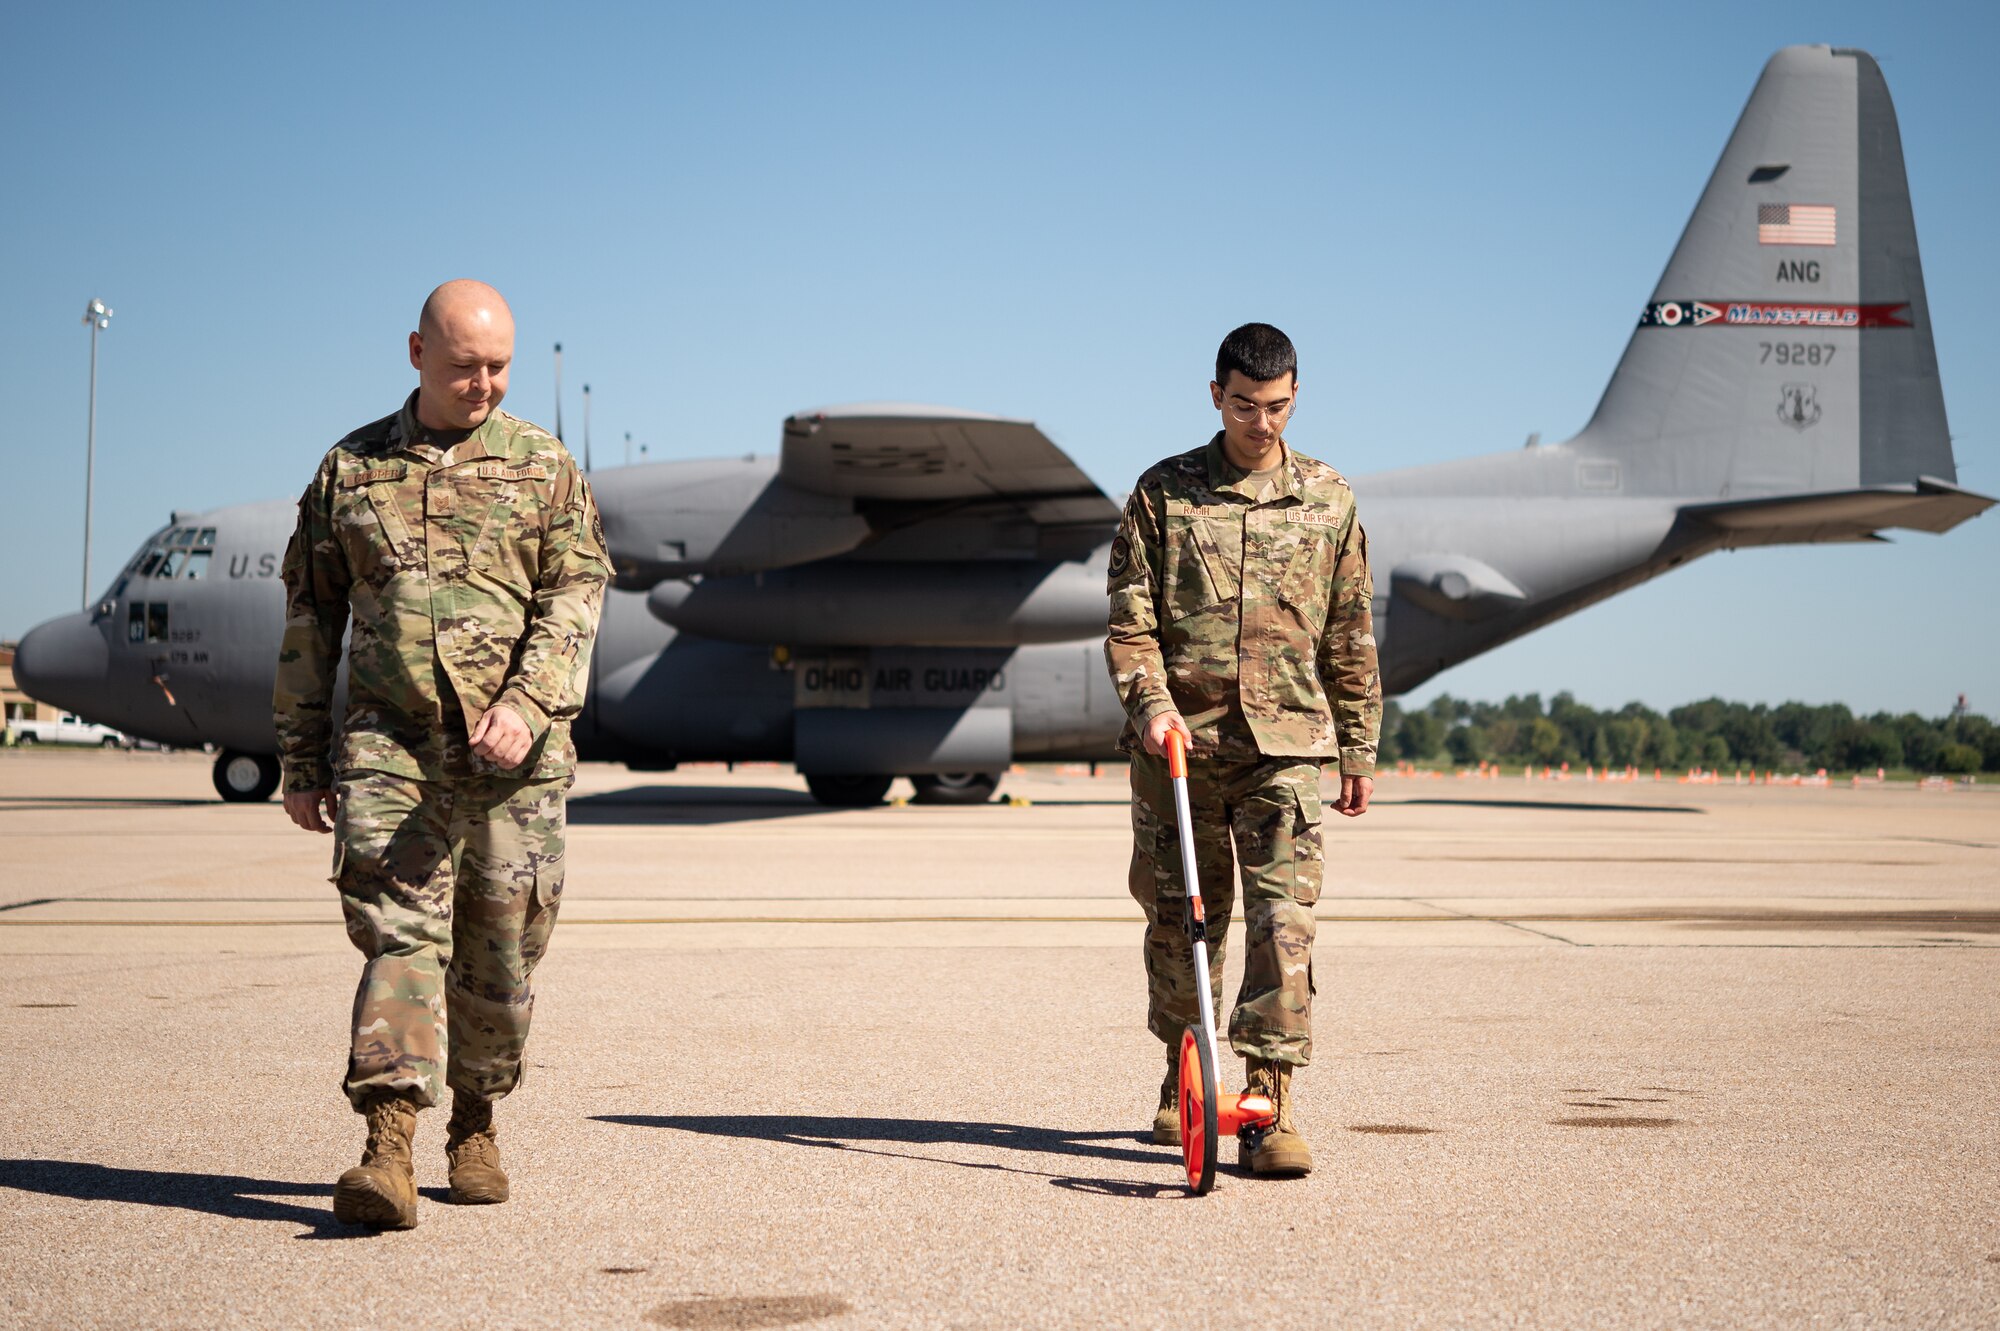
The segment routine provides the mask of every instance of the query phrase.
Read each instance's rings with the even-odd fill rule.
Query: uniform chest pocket
[[[399,507],[398,486],[391,480],[344,484],[335,489],[331,504],[332,527],[356,579],[378,585],[403,569],[421,566],[421,552],[413,547],[408,526]]]
[[[1235,570],[1239,566],[1242,539],[1240,519],[1228,513],[1218,516],[1170,512],[1166,515],[1164,536],[1163,617],[1169,622],[1235,597],[1239,588]]]
[[[538,572],[540,536],[534,490],[517,480],[479,475],[467,469],[434,477],[427,500],[428,518],[450,542],[448,556],[462,559],[468,575],[481,575],[520,590],[534,586]]]
[[[1291,554],[1277,588],[1278,600],[1300,616],[1316,634],[1323,628],[1330,609],[1332,572],[1334,560],[1331,533],[1323,529],[1302,525],[1297,529],[1296,547]]]

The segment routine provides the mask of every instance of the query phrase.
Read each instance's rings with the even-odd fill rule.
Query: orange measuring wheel
[[[1186,896],[1186,927],[1192,947],[1199,1015],[1198,1022],[1184,1029],[1179,1056],[1180,1119],[1183,1154],[1189,1189],[1197,1196],[1213,1190],[1219,1135],[1266,1130],[1276,1122],[1275,1105],[1265,1096],[1221,1094],[1218,1086],[1216,1029],[1210,986],[1204,909],[1199,891],[1187,779],[1185,743],[1179,731],[1170,730],[1166,736],[1168,767],[1174,793]]]
[[[1206,1194],[1213,1188],[1219,1129],[1216,1060],[1211,1036],[1191,1025],[1185,1029],[1181,1045],[1179,1067],[1181,1139],[1189,1189],[1197,1195]]]

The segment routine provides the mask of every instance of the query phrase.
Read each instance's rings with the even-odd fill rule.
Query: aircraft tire
[[[998,773],[969,772],[925,775],[914,775],[909,778],[914,788],[913,802],[921,804],[972,805],[989,802],[995,793],[1000,779]]]
[[[281,775],[280,767],[276,758],[268,755],[254,755],[224,748],[218,755],[212,769],[213,785],[224,802],[253,803],[267,801],[278,787]]]
[[[882,803],[893,780],[894,776],[817,774],[806,776],[807,786],[814,799],[823,805],[845,808],[873,807]]]

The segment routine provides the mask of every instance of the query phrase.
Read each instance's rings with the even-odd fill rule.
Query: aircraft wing
[[[800,412],[785,421],[779,474],[786,484],[807,492],[854,499],[866,505],[909,505],[918,510],[947,511],[973,506],[1013,508],[1036,525],[1062,527],[1116,523],[1120,508],[1032,422],[947,408],[894,403],[864,403]]]

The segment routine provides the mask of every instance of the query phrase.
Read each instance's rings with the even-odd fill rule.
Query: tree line
[[[1871,772],[1878,768],[1951,775],[2000,771],[2000,727],[1982,715],[1959,711],[1931,720],[1912,713],[1857,716],[1843,704],[1748,704],[1713,698],[1659,712],[1634,701],[1613,712],[1589,707],[1565,690],[1544,703],[1539,693],[1508,697],[1504,703],[1477,702],[1441,695],[1421,709],[1406,709],[1392,701],[1385,706],[1383,756],[1420,763],[1445,759],[1467,767],[1483,762],[1674,770],[1743,768],[1792,771]]]

